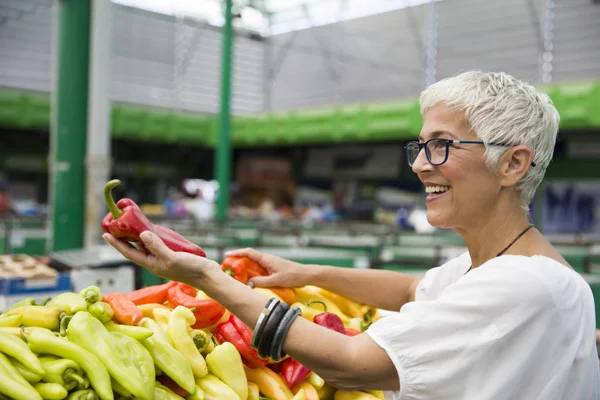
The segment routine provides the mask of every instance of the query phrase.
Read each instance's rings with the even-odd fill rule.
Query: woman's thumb
[[[273,275],[269,275],[271,276],[257,276],[252,278],[248,280],[248,285],[252,287],[268,287],[277,286]]]
[[[142,241],[146,249],[152,254],[160,258],[168,257],[170,250],[158,236],[154,233],[150,231],[145,231],[140,234],[140,238]]]

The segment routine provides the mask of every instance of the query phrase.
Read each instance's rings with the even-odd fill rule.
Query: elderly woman
[[[355,270],[313,265],[302,265],[250,249],[234,251],[229,255],[248,256],[264,266],[272,275],[253,279],[255,286],[299,286],[315,284],[367,305],[396,312],[377,321],[365,333],[352,337],[340,335],[296,316],[294,310],[265,298],[222,272],[218,262],[169,250],[152,232],[143,233],[144,252],[107,234],[104,239],[129,259],[162,277],[187,283],[203,290],[256,330],[259,351],[276,356],[286,352],[334,386],[346,390],[386,389],[387,399],[486,400],[512,399],[567,400],[600,399],[600,374],[596,349],[594,303],[590,288],[528,220],[528,207],[552,157],[560,117],[548,97],[529,85],[503,73],[468,72],[441,81],[427,88],[420,97],[423,124],[418,140],[406,145],[406,159],[425,187],[428,221],[436,227],[453,229],[463,237],[469,251],[443,265],[428,271],[422,279],[396,272],[377,270]]]

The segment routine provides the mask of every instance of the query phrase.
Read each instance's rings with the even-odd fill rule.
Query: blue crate
[[[39,302],[49,296],[53,297],[61,293],[72,291],[71,275],[67,273],[59,273],[56,278],[37,278],[33,279],[19,278],[10,278],[0,279],[0,310],[5,310],[13,304],[21,300],[28,298],[33,298]]]

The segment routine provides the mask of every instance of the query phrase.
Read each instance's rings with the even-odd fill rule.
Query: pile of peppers
[[[178,282],[169,282],[127,293],[102,293],[98,287],[91,286],[78,293],[63,293],[38,303],[33,299],[26,299],[14,304],[0,316],[0,399],[33,400],[113,400],[117,399],[196,400],[362,400],[385,399],[380,391],[347,391],[336,390],[313,372],[289,356],[280,362],[260,358],[251,345],[252,329],[216,301],[192,286]],[[378,316],[376,310],[315,286],[306,286],[299,288],[256,288],[252,289],[268,298],[273,297],[301,309],[303,318],[344,335],[354,336],[363,332]],[[102,221],[103,230],[141,247],[139,236],[145,230],[154,231],[172,250],[186,252],[205,257],[204,250],[175,232],[150,222],[132,200],[124,198],[115,203],[110,192],[119,185],[118,179],[107,183],[105,187],[105,198],[110,211]],[[244,284],[254,277],[268,275],[268,271],[247,257],[228,257],[222,264],[223,271]]]

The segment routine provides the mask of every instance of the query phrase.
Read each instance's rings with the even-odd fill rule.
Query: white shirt
[[[441,266],[428,271],[416,290],[416,300],[403,306],[400,312],[381,318],[365,332],[385,350],[396,367],[400,383],[400,392],[386,392],[386,399],[391,400],[600,400],[600,371],[595,341],[595,312],[591,288],[578,273],[545,256],[530,257],[506,255],[491,260],[465,275],[470,265],[470,256],[466,253]]]

